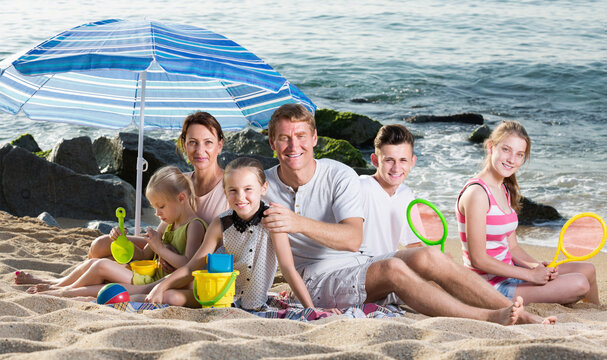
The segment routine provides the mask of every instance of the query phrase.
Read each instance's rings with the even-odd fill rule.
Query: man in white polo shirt
[[[443,316],[462,317],[494,322],[506,325],[522,322],[541,322],[545,320],[524,311],[520,296],[512,303],[476,274],[453,262],[433,247],[420,247],[373,257],[359,253],[363,231],[363,214],[359,197],[360,185],[358,177],[352,169],[341,163],[327,159],[314,160],[313,147],[318,143],[314,116],[300,104],[285,104],[275,111],[269,123],[269,142],[279,161],[278,165],[266,171],[269,185],[265,198],[272,205],[265,213],[263,225],[271,231],[289,233],[295,265],[302,277],[316,306],[327,308],[343,308],[358,304],[381,301],[393,293],[414,310],[430,316]],[[428,281],[433,281],[446,291],[437,288]]]

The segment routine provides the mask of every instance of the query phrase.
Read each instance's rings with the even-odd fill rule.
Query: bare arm
[[[362,243],[362,233],[363,219],[357,217],[347,218],[336,224],[331,224],[311,219],[296,214],[292,211],[280,204],[274,203],[270,203],[271,207],[264,212],[265,217],[263,218],[262,223],[271,233],[300,233],[317,242],[323,245],[336,250],[354,251],[358,251]]]
[[[200,247],[205,233],[204,225],[198,221],[191,221],[187,228],[186,239],[186,247],[184,255],[172,251],[163,245],[160,233],[148,228],[145,237],[148,244],[156,254],[167,262],[172,266],[176,268],[186,265]]]
[[[178,289],[185,288],[193,280],[192,271],[202,269],[206,264],[206,258],[207,254],[212,253],[216,250],[221,243],[222,237],[222,230],[219,218],[215,218],[206,231],[202,244],[196,252],[188,262],[166,277],[152,289],[152,290],[146,297],[146,301],[161,303],[163,299],[164,292],[169,289]]]
[[[508,237],[508,241],[513,262],[519,266],[524,267],[530,269],[534,268],[541,264],[541,263],[528,254],[524,249],[519,246],[516,236],[515,231]]]
[[[286,233],[271,233],[271,237],[281,271],[299,301],[306,307],[314,307],[312,300],[306,287],[300,275],[295,268],[291,250],[288,237]]]
[[[460,199],[459,206],[459,210],[466,218],[466,236],[468,244],[469,255],[472,266],[487,273],[524,280],[536,284],[544,284],[551,278],[548,270],[542,267],[531,269],[509,265],[494,258],[486,253],[486,214],[489,209],[487,194],[480,186],[470,186],[465,190]]]

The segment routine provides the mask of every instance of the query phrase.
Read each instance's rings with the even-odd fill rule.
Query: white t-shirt
[[[277,170],[280,165],[275,166],[265,171],[269,187],[264,199],[266,203],[275,202],[283,205],[298,214],[314,220],[330,223],[338,223],[344,219],[353,217],[364,218],[362,208],[360,204],[360,185],[357,174],[349,167],[332,159],[317,159],[315,172],[311,180],[298,188],[296,192],[280,180]],[[324,260],[345,256],[351,256],[356,253],[331,249],[299,233],[289,233],[289,237],[294,259],[295,267],[300,271],[308,265]]]
[[[399,242],[403,245],[414,243],[419,241],[410,228],[406,219],[406,211],[409,204],[415,198],[410,188],[404,184],[400,185],[393,196],[390,196],[372,176],[366,175],[359,176],[361,188],[361,198],[364,215],[366,220],[363,225],[363,243],[360,250],[365,254],[375,256],[397,251]]]

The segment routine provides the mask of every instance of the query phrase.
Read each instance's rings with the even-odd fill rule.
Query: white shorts
[[[323,308],[338,308],[342,309],[350,306],[363,304],[367,297],[365,285],[367,271],[370,265],[378,261],[394,257],[395,252],[373,257],[367,255],[355,254],[351,256],[325,260],[308,266],[304,270],[302,276],[304,282],[309,292],[315,306]],[[381,305],[391,303],[403,303],[392,292],[387,298],[377,303]]]

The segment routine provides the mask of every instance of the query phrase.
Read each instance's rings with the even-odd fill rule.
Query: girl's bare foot
[[[22,284],[42,284],[40,283],[50,284],[54,282],[52,280],[44,279],[43,279],[26,272],[22,271],[16,271],[15,274],[14,280],[15,284],[21,285]]]
[[[556,316],[550,316],[546,318],[543,318],[537,315],[535,315],[523,310],[519,316],[517,324],[537,324],[554,325],[557,320]],[[523,299],[519,295],[515,302],[519,300],[522,305]]]
[[[45,292],[52,290],[56,290],[57,288],[56,286],[52,284],[40,283],[27,289],[26,292],[31,294]]]

